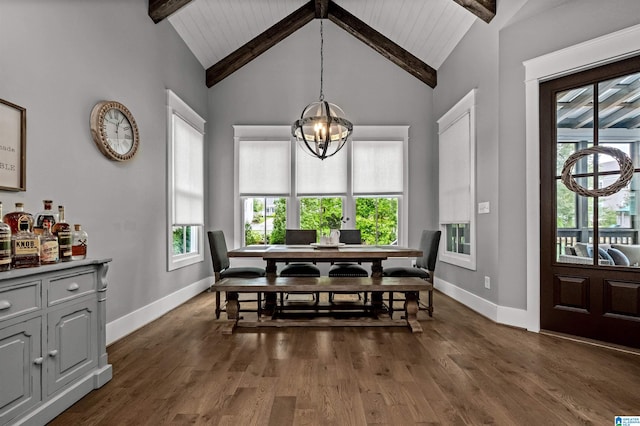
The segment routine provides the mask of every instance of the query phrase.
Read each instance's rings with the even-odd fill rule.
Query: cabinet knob
[[[0,300],[0,310],[4,310],[8,309],[13,305],[7,300]]]
[[[44,357],[39,357],[35,359],[34,359],[33,363],[37,365],[41,365],[42,364],[44,359],[42,358]]]
[[[75,283],[70,284],[67,289],[69,291],[75,291],[79,289],[79,285],[78,284],[74,282]]]
[[[54,357],[58,354],[58,350],[50,350],[52,351],[48,351],[50,352],[48,353],[50,357]]]

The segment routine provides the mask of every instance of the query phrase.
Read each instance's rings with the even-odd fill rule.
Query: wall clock
[[[95,143],[99,149],[107,158],[117,161],[125,161],[134,157],[138,150],[139,144],[139,134],[136,122],[129,109],[119,102],[115,101],[100,101],[93,108],[90,119],[90,127],[92,136]]]

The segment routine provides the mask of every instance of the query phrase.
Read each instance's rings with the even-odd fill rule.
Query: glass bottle
[[[42,234],[44,227],[44,221],[47,220],[50,222],[50,226],[53,226],[58,220],[58,213],[55,213],[52,209],[53,200],[43,200],[44,210],[40,212],[35,215],[34,228],[34,232],[37,234]]]
[[[11,228],[12,235],[19,232],[18,221],[22,216],[26,216],[30,218],[29,223],[29,231],[33,230],[32,229],[33,223],[33,217],[31,214],[24,211],[24,204],[20,202],[15,202],[15,211],[8,213],[3,217],[3,221],[8,224]]]
[[[22,215],[18,220],[18,232],[12,235],[12,268],[21,268],[39,266],[40,262],[40,240],[39,236],[32,232],[33,220],[31,216]]]
[[[51,223],[47,218],[43,222],[43,230],[40,236],[40,265],[49,264],[56,264],[59,260],[59,255],[58,238],[51,233]]]
[[[72,247],[72,260],[80,260],[86,258],[87,250],[87,244],[88,236],[86,232],[82,229],[80,224],[74,224],[74,231],[72,234],[73,238]]]
[[[58,206],[59,216],[59,220],[51,229],[53,234],[58,238],[59,252],[59,261],[64,262],[72,260],[72,230],[70,225],[65,220],[64,206]]]
[[[5,271],[10,270],[11,266],[11,229],[9,225],[3,222],[0,222],[0,271]],[[2,211],[2,204],[0,201],[0,218],[3,218]]]

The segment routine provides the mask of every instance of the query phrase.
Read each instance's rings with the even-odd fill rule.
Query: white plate
[[[310,245],[315,248],[336,248],[341,247],[345,245],[345,243],[329,244],[311,243]]]

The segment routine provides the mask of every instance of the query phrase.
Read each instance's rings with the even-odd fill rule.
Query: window
[[[203,261],[204,257],[203,235],[204,215],[204,176],[203,165],[204,157],[203,153],[204,143],[204,120],[170,90],[167,90],[168,152],[168,271]]]
[[[245,245],[268,244],[283,244],[285,239],[286,221],[286,198],[280,198],[267,197],[257,198],[247,197],[243,199],[244,237]]]
[[[441,229],[446,239],[439,260],[473,270],[476,268],[475,229],[475,88],[461,100],[438,121],[439,129],[439,215]]]
[[[277,223],[285,228],[317,229],[320,235],[328,231],[331,220],[342,220],[342,228],[360,228],[365,244],[400,244],[407,239],[407,170],[408,126],[356,126],[352,141],[335,155],[322,161],[307,154],[291,139],[289,126],[234,126],[236,163],[236,228],[241,236],[237,244],[245,245],[249,242],[271,244],[280,242],[280,237],[273,238]],[[282,199],[283,208],[275,212],[271,223],[266,219],[268,215],[268,197]],[[265,222],[256,223],[257,211],[264,209]]]

